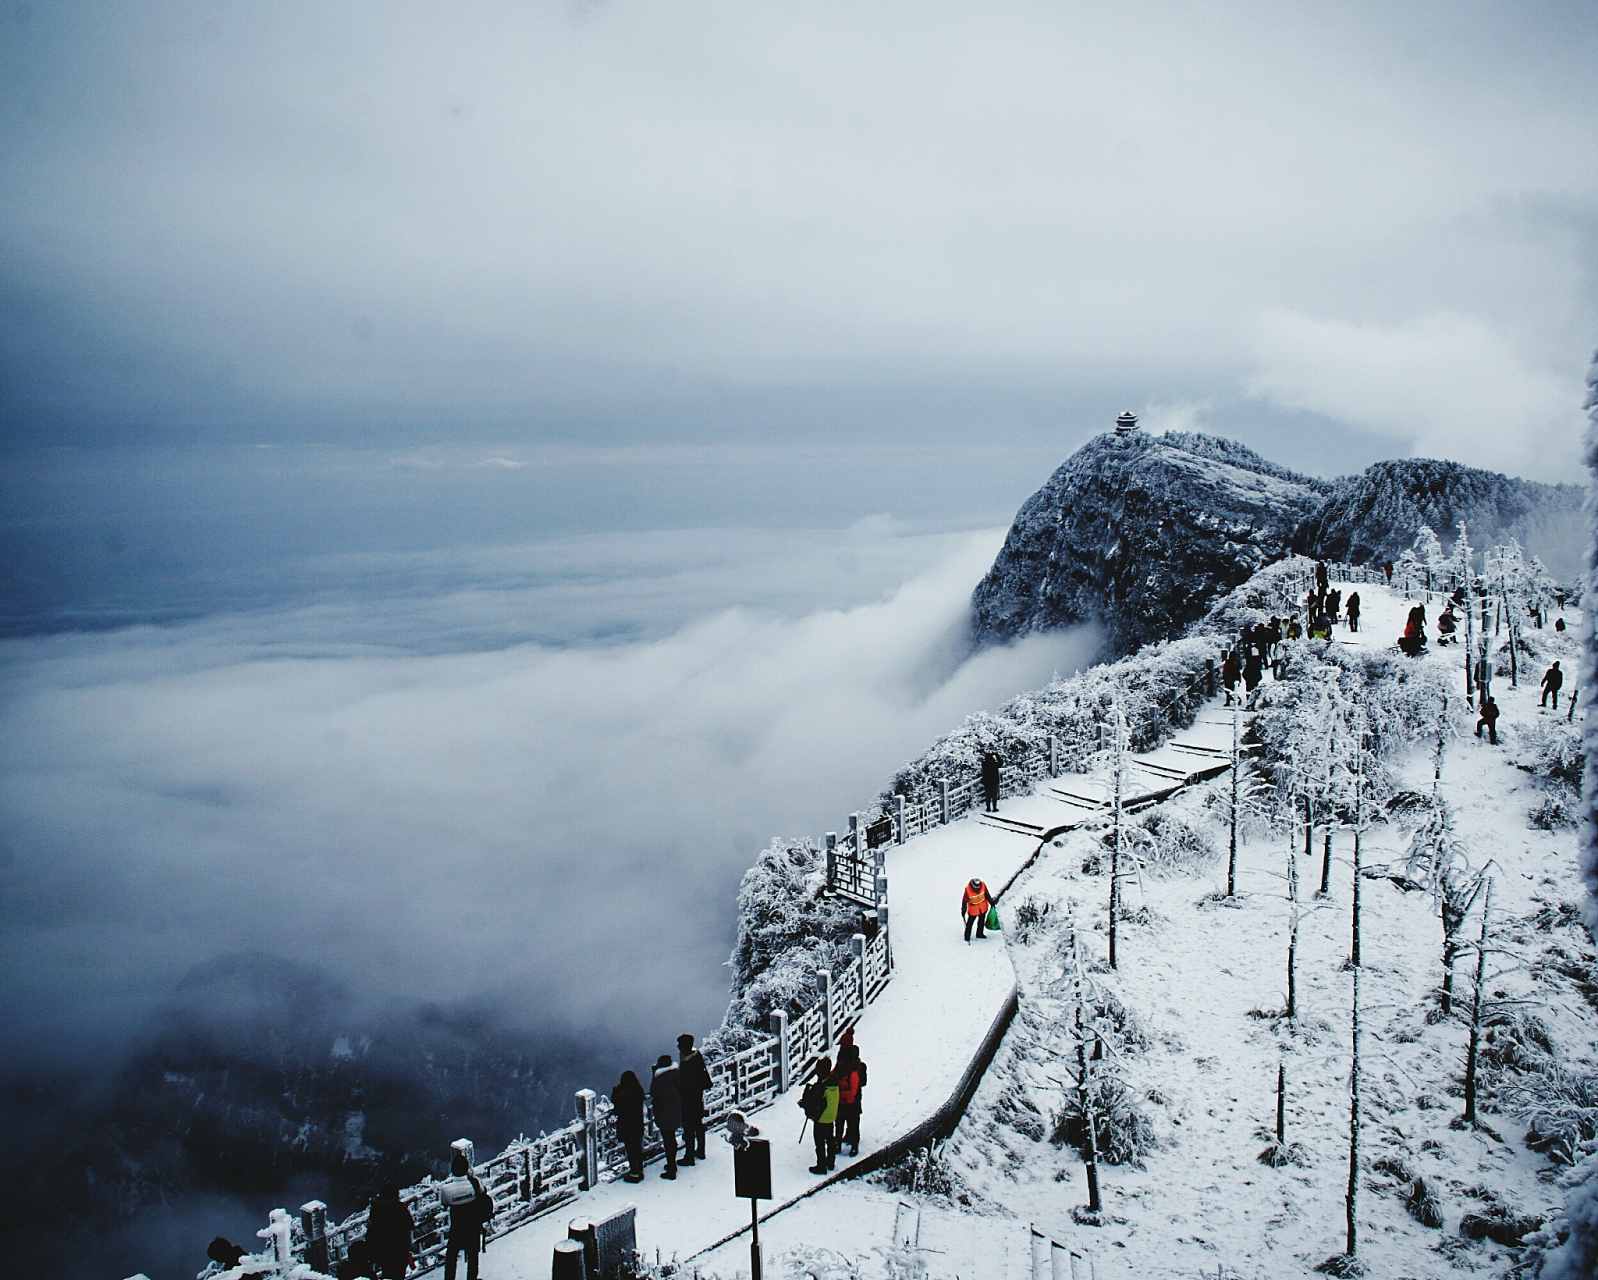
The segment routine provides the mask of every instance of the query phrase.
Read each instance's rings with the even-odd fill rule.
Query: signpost
[[[762,1280],[762,1264],[758,1228],[758,1200],[772,1198],[770,1144],[766,1139],[752,1138],[745,1145],[734,1148],[735,1195],[750,1199],[752,1235],[751,1252],[751,1280]]]

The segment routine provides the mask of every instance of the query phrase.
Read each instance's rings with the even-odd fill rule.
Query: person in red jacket
[[[840,1102],[836,1141],[839,1148],[849,1147],[851,1156],[858,1156],[860,1141],[861,1094],[866,1078],[866,1067],[852,1038],[852,1027],[840,1044],[837,1066],[834,1073],[838,1081]]]
[[[973,922],[976,928],[976,936],[979,940],[985,938],[985,923],[990,904],[988,891],[984,882],[979,878],[973,878],[964,889],[962,899],[962,913],[965,922],[964,935],[967,942],[971,940]]]

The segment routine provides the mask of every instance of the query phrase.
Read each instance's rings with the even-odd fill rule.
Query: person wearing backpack
[[[815,1075],[801,1096],[799,1105],[813,1125],[816,1163],[809,1171],[817,1175],[831,1172],[835,1169],[836,1149],[834,1140],[839,1104],[839,1087],[833,1075],[831,1058],[823,1057],[818,1062]]]
[[[486,1189],[470,1170],[466,1156],[458,1150],[451,1161],[451,1175],[438,1185],[441,1204],[448,1210],[449,1220],[444,1280],[455,1280],[458,1254],[465,1252],[467,1280],[477,1280],[480,1254],[488,1225],[494,1214],[494,1204]]]
[[[694,1036],[684,1033],[678,1037],[679,1082],[682,1104],[684,1157],[681,1163],[685,1166],[692,1166],[697,1160],[706,1158],[704,1119],[705,1115],[704,1092],[714,1086],[702,1054],[694,1048]]]
[[[668,1167],[659,1175],[666,1180],[675,1180],[677,1173],[677,1132],[682,1123],[682,1101],[679,1070],[668,1054],[658,1058],[653,1071],[650,1093],[656,1125],[661,1135]]]

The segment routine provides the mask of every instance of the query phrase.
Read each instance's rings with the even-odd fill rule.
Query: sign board
[[[874,823],[869,824],[866,829],[867,844],[868,850],[892,843],[894,831],[893,819],[885,817]]]
[[[735,1194],[740,1198],[761,1199],[772,1199],[770,1143],[766,1139],[749,1139],[746,1147],[734,1149]]]

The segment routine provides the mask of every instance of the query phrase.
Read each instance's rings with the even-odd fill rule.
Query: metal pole
[[[762,1280],[761,1252],[758,1231],[758,1199],[751,1197],[752,1233],[751,1256],[751,1280]]]

